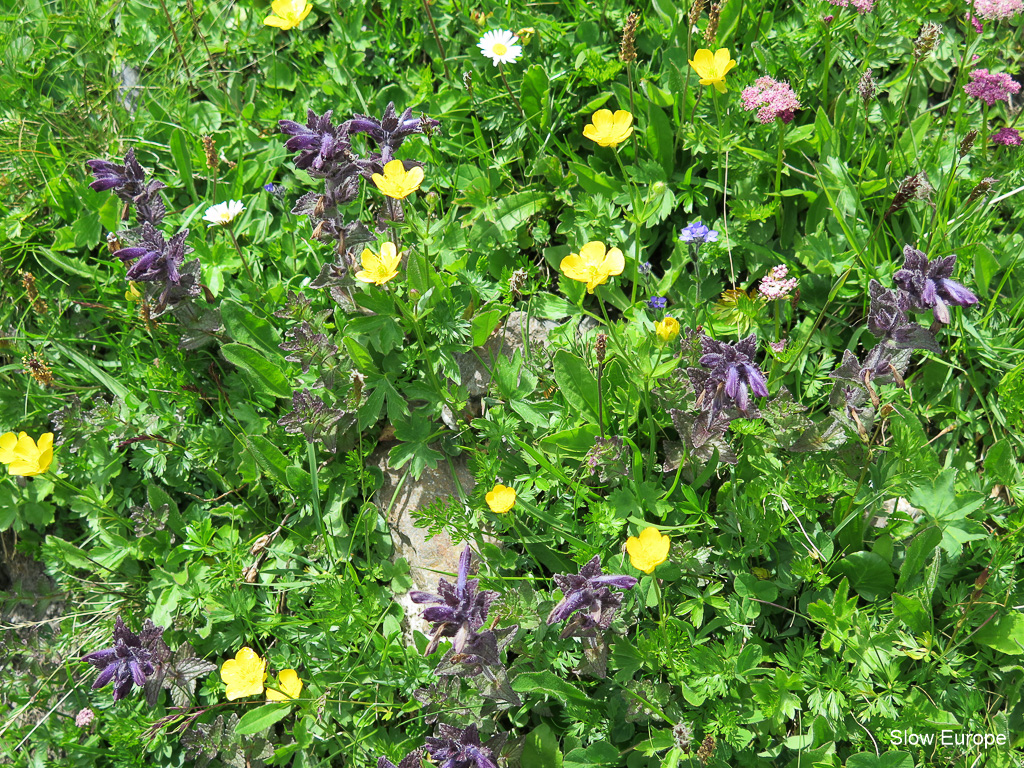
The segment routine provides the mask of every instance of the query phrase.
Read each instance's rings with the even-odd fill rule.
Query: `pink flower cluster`
[[[800,103],[788,83],[777,81],[770,77],[762,77],[757,79],[753,85],[744,89],[741,94],[744,109],[748,111],[757,110],[757,119],[764,124],[772,123],[777,117],[786,123],[793,120],[795,110],[800,108]]]
[[[1022,143],[1022,138],[1020,132],[1016,129],[1009,127],[1004,127],[990,135],[990,139],[994,144],[998,144],[1006,146],[1020,146]]]
[[[765,299],[772,300],[786,298],[796,287],[798,282],[796,278],[787,279],[788,269],[785,265],[777,265],[760,281],[759,292]]]
[[[862,15],[867,13],[874,9],[875,0],[828,0],[829,3],[838,7],[845,7],[852,6]]]
[[[971,82],[964,86],[964,90],[968,95],[983,101],[990,107],[997,101],[1009,101],[1009,96],[1020,91],[1020,85],[1014,81],[1008,73],[992,73],[985,69],[976,69],[969,73]]]
[[[1011,18],[1024,10],[1024,2],[1021,0],[974,0],[974,7],[978,15],[987,20],[1002,20]]]

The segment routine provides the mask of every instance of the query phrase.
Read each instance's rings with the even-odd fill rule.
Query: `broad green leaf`
[[[855,592],[868,601],[872,602],[880,598],[886,598],[891,595],[895,586],[895,580],[892,570],[887,562],[875,552],[860,551],[852,554],[842,559],[838,564],[839,568],[846,576]]]
[[[198,201],[198,196],[194,185],[192,161],[190,144],[191,140],[181,128],[175,128],[172,132],[169,143],[170,151],[180,178],[184,187],[192,201]]]
[[[598,768],[602,766],[617,766],[622,764],[619,750],[609,743],[601,741],[584,748],[578,748],[565,755],[563,764],[564,768]]]
[[[517,693],[534,693],[545,694],[553,697],[560,702],[571,700],[583,703],[591,703],[591,698],[582,691],[553,673],[546,671],[542,672],[522,672],[512,680],[511,686]]]
[[[235,728],[235,735],[246,735],[260,732],[283,719],[291,712],[292,705],[286,701],[276,703],[269,703],[248,712],[240,718]]]
[[[908,597],[894,592],[892,596],[893,606],[893,615],[914,633],[919,634],[932,629],[932,618],[921,599],[914,597]]]
[[[543,67],[539,65],[533,65],[527,69],[523,76],[520,100],[527,119],[540,130],[546,128],[550,122],[549,95],[550,87],[548,77]]]
[[[1006,654],[1024,654],[1024,613],[1014,611],[990,622],[981,628],[973,637],[974,641]]]
[[[257,384],[267,392],[279,398],[290,398],[292,394],[292,389],[287,378],[277,366],[262,353],[251,347],[236,343],[230,343],[221,348],[223,356],[230,362],[248,373]]]
[[[597,424],[598,419],[597,379],[583,360],[563,350],[559,350],[555,355],[553,363],[554,375],[559,391],[573,410]]]
[[[268,357],[283,361],[283,355],[280,348],[281,338],[276,328],[265,319],[257,316],[245,307],[232,299],[225,299],[220,303],[221,317],[226,330],[234,341],[259,349]]]
[[[652,104],[649,109],[648,116],[648,123],[646,131],[648,147],[663,170],[667,179],[672,177],[675,167],[675,156],[674,133],[672,125],[664,110]]]

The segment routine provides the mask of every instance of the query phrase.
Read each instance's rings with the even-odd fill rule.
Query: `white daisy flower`
[[[232,200],[227,202],[222,203],[211,206],[202,218],[211,225],[225,226],[230,224],[245,210],[245,206],[241,202]]]
[[[512,64],[522,55],[522,47],[517,44],[518,40],[510,31],[502,30],[491,30],[484,34],[478,45],[485,56],[491,59],[496,67],[499,63]]]

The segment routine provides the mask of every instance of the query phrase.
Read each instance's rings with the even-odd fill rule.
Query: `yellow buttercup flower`
[[[401,258],[394,243],[389,241],[382,244],[381,251],[379,255],[367,248],[362,252],[361,259],[363,269],[355,274],[355,279],[363,282],[383,285],[397,276]]]
[[[666,561],[670,546],[670,537],[661,534],[655,527],[648,527],[641,532],[639,537],[628,537],[626,547],[632,566],[645,573],[650,574],[656,566]]]
[[[143,295],[140,289],[140,284],[134,281],[129,281],[129,288],[125,293],[125,299],[130,302],[135,302],[141,300]]]
[[[606,282],[610,276],[622,274],[625,264],[623,253],[617,247],[606,251],[606,245],[599,241],[591,241],[582,247],[579,254],[573,253],[563,259],[560,264],[560,270],[571,279],[587,283],[587,292],[592,294],[597,286]]]
[[[297,698],[300,694],[303,687],[303,683],[299,678],[295,670],[291,669],[284,669],[279,672],[278,677],[278,691],[267,688],[267,697],[268,701],[285,701]]]
[[[229,701],[248,696],[262,694],[264,690],[264,681],[266,677],[266,660],[261,658],[258,654],[248,647],[243,647],[237,653],[235,658],[225,661],[220,670],[221,679],[227,686],[226,696]]]
[[[583,132],[584,136],[605,147],[613,147],[625,141],[633,132],[633,116],[629,111],[619,110],[614,113],[607,109],[599,109],[592,117],[592,123],[585,126]]]
[[[272,5],[272,14],[264,20],[264,24],[286,30],[294,28],[306,18],[312,9],[312,5],[304,0],[273,0]]]
[[[12,432],[0,436],[0,462],[8,465],[8,474],[18,476],[35,476],[46,472],[52,463],[53,455],[53,433],[43,433],[37,442],[23,431],[16,435]]]
[[[514,489],[497,483],[492,490],[485,495],[485,499],[492,512],[499,514],[507,513],[515,504],[517,494]]]
[[[394,199],[403,199],[419,188],[424,178],[423,168],[418,166],[406,171],[402,161],[397,159],[389,161],[384,167],[384,173],[371,175],[374,183],[385,195]]]
[[[731,59],[729,49],[722,48],[713,53],[708,49],[699,49],[689,63],[699,76],[701,85],[713,85],[721,93],[725,93],[727,89],[724,80],[727,73],[736,65],[736,61]]]
[[[669,317],[665,317],[664,319],[656,323],[655,328],[656,333],[660,341],[667,343],[676,337],[680,332],[680,324],[675,318]]]

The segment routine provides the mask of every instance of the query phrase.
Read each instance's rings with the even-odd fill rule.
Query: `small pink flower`
[[[788,269],[785,265],[777,265],[760,281],[759,291],[762,296],[770,301],[787,297],[796,287],[798,282],[796,278],[787,279]]]
[[[78,712],[75,719],[75,723],[77,727],[82,728],[87,727],[92,721],[94,717],[93,711],[89,708],[84,708]]]
[[[874,9],[875,0],[828,0],[829,3],[835,6],[844,8],[851,6],[855,8],[862,15],[867,13]]]
[[[964,90],[968,95],[983,101],[990,107],[997,101],[1009,101],[1010,94],[1017,94],[1020,90],[1020,84],[1016,83],[1008,73],[992,73],[985,69],[976,69],[969,73],[971,82],[964,86]]]
[[[776,342],[769,342],[769,345],[775,353],[780,354],[785,351],[788,343],[788,339],[782,339]]]
[[[974,7],[977,13],[981,18],[989,20],[1002,20],[1011,18],[1024,10],[1024,2],[1021,0],[974,0]]]
[[[969,11],[966,16],[966,20],[972,25],[977,33],[980,34],[983,32],[983,27],[982,23],[977,16],[973,16]]]
[[[1020,132],[1016,129],[1009,127],[1004,127],[991,134],[990,139],[994,144],[999,144],[1007,146],[1020,146],[1022,143],[1022,138]]]
[[[800,108],[800,103],[788,83],[777,81],[770,77],[762,77],[757,79],[753,85],[743,90],[741,94],[744,109],[748,111],[757,110],[757,118],[761,123],[766,124],[773,122],[776,118],[781,119],[785,124],[793,120],[795,110]]]

